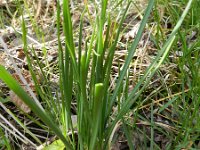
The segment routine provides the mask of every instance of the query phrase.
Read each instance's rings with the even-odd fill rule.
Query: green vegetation
[[[40,28],[41,24],[36,23],[37,18],[31,17],[30,7],[28,3],[24,2],[24,10],[18,0],[17,9],[22,14],[21,28],[23,47],[23,52],[26,57],[27,66],[34,84],[34,89],[27,85],[27,78],[14,66],[21,82],[6,70],[5,66],[0,64],[0,79],[31,109],[32,113],[27,113],[21,108],[19,115],[7,109],[9,101],[5,98],[0,97],[0,108],[15,122],[15,127],[11,124],[9,119],[1,115],[0,126],[1,146],[11,150],[10,140],[6,135],[7,131],[18,139],[21,143],[29,144],[35,148],[50,140],[50,144],[44,145],[45,149],[60,149],[103,150],[115,148],[120,139],[127,142],[124,145],[131,149],[200,149],[200,131],[199,98],[200,88],[199,81],[200,77],[199,70],[199,26],[200,18],[198,14],[200,1],[150,0],[146,3],[145,12],[135,2],[118,0],[114,1],[104,0],[98,3],[85,0],[78,23],[78,27],[75,27],[73,18],[75,14],[72,3],[68,0],[63,0],[61,5],[59,1],[55,4],[56,14],[52,14],[55,19],[52,26],[56,31],[56,43],[57,61],[54,66],[48,61],[49,55],[49,48],[56,48],[45,45],[45,33]],[[128,40],[127,35],[131,22],[128,17],[133,7],[137,10],[137,18],[141,19],[139,26],[133,40]],[[39,57],[34,46],[29,43],[28,25],[31,24],[37,38],[42,44],[36,42],[40,47],[43,59]],[[48,133],[49,138],[43,139],[35,133],[23,122],[27,119],[34,123],[33,127],[44,133]],[[4,50],[8,51],[7,44],[1,38],[1,43]],[[127,47],[125,54],[119,54],[122,50]],[[86,18],[90,28],[86,31]],[[30,20],[26,19],[25,13],[29,14]],[[21,114],[27,118],[23,121]],[[142,54],[137,53],[141,48]],[[9,125],[7,129],[4,124]],[[51,68],[55,67],[56,72]],[[126,38],[125,43],[122,38]],[[54,75],[58,78],[53,79]]]

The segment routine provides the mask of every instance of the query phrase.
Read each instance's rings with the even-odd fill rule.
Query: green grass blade
[[[73,31],[71,17],[69,4],[69,0],[63,0],[63,16],[64,20],[63,24],[65,37],[65,44],[66,48],[65,53],[66,57],[65,58],[65,65],[69,62],[67,62],[68,60],[66,59],[69,59],[67,55],[67,53],[69,54],[72,60],[72,63],[76,74],[74,75],[78,75],[78,68],[76,60],[75,49],[74,42]]]
[[[154,0],[150,0],[144,16],[137,34],[135,39],[131,46],[130,51],[129,49],[129,53],[126,60],[125,59],[125,63],[121,72],[120,75],[119,79],[116,85],[116,87],[114,91],[111,99],[111,103],[110,104],[108,113],[109,113],[115,100],[116,100],[117,94],[119,90],[121,84],[123,80],[127,70],[129,67],[129,65],[132,60],[132,58],[136,50],[138,44],[142,36],[143,31],[145,27],[149,16],[152,9],[154,5]]]
[[[104,69],[105,74],[104,75],[104,95],[108,94],[107,93],[107,90],[109,86],[110,75],[111,73],[112,64],[114,56],[115,51],[117,44],[118,39],[120,34],[123,22],[125,19],[126,14],[129,8],[131,3],[129,2],[126,7],[121,20],[119,24],[118,30],[116,36],[114,40],[114,42],[111,47],[110,47],[108,56],[105,62]],[[106,105],[105,111],[106,110],[108,111],[104,113],[106,114],[105,119],[109,116],[111,109],[112,108],[108,106],[111,106],[112,101],[111,100],[107,101],[105,99],[104,104],[105,105]]]
[[[131,135],[131,131],[130,133],[129,129],[126,124],[124,118],[122,121],[123,130],[127,139],[129,147],[130,150],[134,150],[133,141],[132,143]]]
[[[103,36],[103,30],[105,22],[106,9],[107,5],[107,0],[103,0],[105,1],[101,1],[101,14],[98,18],[97,21],[98,19],[98,24],[97,28],[98,26],[97,37],[98,35],[97,44],[97,51],[98,57],[97,55],[96,70],[96,79],[95,83],[98,83],[103,82],[103,57],[104,59],[103,52],[104,43]]]
[[[153,103],[151,103],[151,134],[150,145],[150,149],[153,150],[154,148],[154,116]]]
[[[177,100],[178,97],[174,97],[170,100],[164,105],[159,109],[158,113],[160,113],[164,110],[169,106],[173,104],[172,103],[176,100]]]

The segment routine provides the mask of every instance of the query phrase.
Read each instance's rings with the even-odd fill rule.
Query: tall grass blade
[[[129,49],[129,53],[126,60],[125,59],[125,63],[119,77],[119,79],[114,90],[113,94],[111,98],[110,106],[109,107],[109,111],[108,111],[109,113],[115,100],[121,84],[123,80],[127,70],[129,67],[129,65],[136,50],[138,44],[142,36],[143,31],[145,27],[149,16],[152,9],[154,5],[154,0],[150,0],[144,16],[140,25],[140,27],[137,34],[135,39],[131,46],[130,51]]]

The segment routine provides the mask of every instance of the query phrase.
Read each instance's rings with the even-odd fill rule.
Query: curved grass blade
[[[126,75],[126,72],[129,67],[129,65],[136,50],[138,44],[142,36],[143,31],[145,27],[149,16],[152,9],[154,5],[154,0],[150,0],[144,16],[137,34],[135,39],[131,46],[130,51],[129,49],[129,53],[126,60],[125,59],[125,63],[121,72],[120,71],[120,76],[118,81],[116,85],[116,87],[111,98],[111,101],[108,109],[109,109],[108,113],[110,113],[112,106],[117,96],[118,92],[120,88],[120,86],[123,80],[125,75]]]

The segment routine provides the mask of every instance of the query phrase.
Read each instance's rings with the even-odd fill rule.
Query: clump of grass
[[[170,71],[173,76],[173,84],[170,88],[173,98],[167,103],[163,105],[163,110],[167,110],[167,107],[171,105],[170,112],[171,110],[171,114],[167,115],[172,123],[172,126],[176,131],[174,136],[171,132],[169,138],[172,142],[174,138],[176,140],[168,145],[172,147],[181,148],[185,147],[190,148],[198,148],[199,135],[198,126],[199,119],[198,102],[199,102],[198,98],[199,92],[198,93],[199,86],[197,80],[199,80],[198,62],[198,58],[197,54],[199,41],[197,29],[199,26],[199,22],[198,24],[199,17],[197,17],[196,11],[199,4],[197,1],[193,1],[191,8],[188,12],[188,14],[183,22],[183,24],[178,32],[175,40],[177,44],[174,44],[168,58],[166,64],[170,64],[176,66]],[[157,19],[158,28],[156,38],[157,36],[156,44],[159,48],[162,44],[164,42],[158,39],[160,38],[165,40],[165,36],[172,30],[178,19],[181,15],[187,1],[180,1],[182,2],[174,1],[162,1],[161,7],[163,16],[158,15],[161,11],[157,9],[155,14]],[[169,91],[167,94],[170,95]]]
[[[58,137],[60,142],[64,144],[67,149],[110,149],[114,133],[121,121],[130,148],[134,149],[126,122],[125,121],[125,116],[131,109],[136,110],[143,102],[138,102],[139,98],[150,81],[166,58],[176,38],[180,27],[191,5],[192,0],[189,1],[181,16],[166,41],[160,46],[160,50],[155,58],[147,68],[143,75],[136,84],[132,91],[128,92],[129,82],[129,67],[138,44],[141,38],[154,4],[154,0],[150,0],[142,20],[137,34],[128,51],[128,54],[123,65],[118,74],[118,79],[115,84],[113,90],[110,89],[111,71],[115,53],[124,20],[131,2],[130,1],[120,15],[120,19],[118,24],[114,23],[116,30],[115,32],[112,31],[113,25],[110,15],[107,11],[108,4],[108,0],[101,1],[100,5],[100,9],[96,9],[96,17],[93,21],[92,35],[89,35],[84,42],[85,49],[82,49],[81,44],[82,43],[83,21],[84,14],[89,11],[87,5],[87,1],[85,1],[85,10],[80,20],[79,41],[79,46],[75,48],[74,35],[70,10],[70,4],[69,0],[63,0],[63,18],[60,17],[61,11],[59,0],[57,3],[57,30],[59,61],[59,89],[55,98],[51,94],[51,86],[38,60],[38,64],[46,86],[45,92],[37,79],[31,57],[29,55],[29,48],[27,42],[27,33],[24,19],[22,19],[22,25],[24,48],[31,74],[35,83],[36,90],[45,104],[37,103],[24,90],[12,77],[3,66],[0,66],[0,79],[4,81],[31,109]],[[154,121],[153,102],[151,105],[151,119],[149,123],[151,130],[150,144],[151,148],[158,147],[154,141],[154,132],[157,127]],[[77,126],[73,125],[71,108],[73,97],[76,103]],[[61,43],[61,29],[64,33],[64,48]],[[103,29],[107,21],[107,28],[105,38]],[[116,7],[122,4],[122,1],[114,3]],[[117,105],[117,112],[112,110],[114,105]],[[141,117],[135,110],[136,117]],[[109,117],[114,115],[114,118]]]

